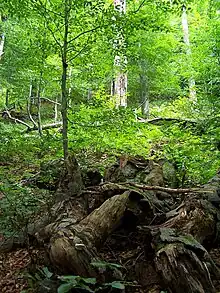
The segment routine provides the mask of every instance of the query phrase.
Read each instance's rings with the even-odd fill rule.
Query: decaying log
[[[166,245],[163,249],[158,250],[155,262],[156,268],[160,273],[166,286],[170,292],[186,293],[197,293],[199,292],[204,293],[208,292],[215,293],[216,291],[213,284],[211,280],[210,274],[207,266],[204,262],[199,259],[195,252],[184,247],[185,245],[178,243]]]
[[[163,117],[159,117],[152,119],[145,119],[138,117],[138,122],[144,123],[157,124],[161,122],[170,122],[179,123],[183,123],[187,124],[185,123],[193,124],[193,125],[198,123],[196,122],[198,121],[194,120],[178,118]]]
[[[133,202],[130,199],[131,194],[128,192],[124,192],[123,194],[114,196],[103,203],[99,208],[95,210],[79,223],[76,225],[71,224],[64,229],[58,228],[51,240],[50,245],[50,256],[53,263],[65,271],[72,272],[79,275],[86,276],[97,276],[97,273],[91,265],[93,259],[98,259],[97,249],[120,223],[127,206]]]

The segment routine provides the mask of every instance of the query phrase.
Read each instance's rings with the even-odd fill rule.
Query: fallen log
[[[125,211],[130,203],[132,205],[131,195],[133,193],[125,192],[123,194],[114,196],[103,203],[99,208],[95,210],[76,225],[70,223],[65,229],[61,229],[58,224],[56,231],[50,241],[50,258],[54,264],[65,271],[72,272],[79,275],[86,276],[97,276],[97,273],[91,265],[92,260],[96,260],[99,259],[97,250],[103,243],[110,234],[114,231],[121,221]]]
[[[62,122],[55,122],[57,123],[45,124],[47,125],[42,125],[42,130],[52,129],[62,127]],[[28,132],[35,131],[39,129],[36,127],[30,127],[25,131]]]
[[[161,122],[170,122],[179,123],[183,123],[187,124],[187,123],[195,125],[196,123],[197,125],[197,121],[188,119],[178,118],[163,117],[159,117],[152,119],[145,119],[138,117],[138,122],[144,123],[157,124]]]

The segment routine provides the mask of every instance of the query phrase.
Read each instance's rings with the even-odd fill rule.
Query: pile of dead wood
[[[163,291],[174,293],[195,293],[199,292],[209,293],[216,292],[215,283],[220,277],[220,270],[209,254],[210,249],[219,245],[220,219],[220,174],[218,174],[205,185],[199,188],[178,189],[178,180],[175,173],[175,168],[167,161],[154,162],[140,158],[121,157],[117,163],[106,170],[103,178],[99,177],[100,183],[94,186],[89,186],[88,177],[86,188],[79,167],[74,157],[69,157],[68,163],[57,187],[56,196],[57,200],[49,214],[29,227],[29,234],[34,235],[40,245],[44,245],[49,254],[51,263],[63,273],[93,277],[104,282],[117,279],[129,281],[133,285],[126,287],[126,292],[148,292],[155,293]],[[95,267],[90,263],[105,261],[121,264],[124,271],[116,276],[110,276],[108,272]]]

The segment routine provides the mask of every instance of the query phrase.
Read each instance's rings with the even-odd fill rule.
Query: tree
[[[187,6],[183,5],[182,10],[182,18],[183,36],[184,42],[186,46],[186,53],[188,57],[189,67],[191,67],[192,60],[192,56],[190,44],[189,30],[187,12],[186,7]],[[196,96],[195,83],[195,79],[191,76],[189,79],[189,97],[194,101],[196,101]]]
[[[127,75],[126,70],[127,62],[127,58],[125,54],[125,49],[126,45],[125,43],[125,39],[123,35],[123,29],[119,26],[118,28],[118,24],[116,21],[115,24],[117,33],[114,45],[114,49],[118,52],[115,57],[114,64],[116,73],[114,74],[116,75],[113,81],[112,86],[112,95],[114,96],[116,103],[116,108],[120,107],[127,107]],[[115,9],[120,16],[121,18],[126,12],[126,0],[114,0],[114,5]],[[116,15],[115,21],[117,20],[117,16]]]

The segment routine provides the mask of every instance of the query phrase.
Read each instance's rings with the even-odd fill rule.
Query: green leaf
[[[49,271],[50,270],[46,267],[45,266],[42,270],[46,277],[46,278],[50,279],[53,275],[53,273]]]
[[[65,284],[60,285],[57,292],[60,293],[66,293],[70,292],[70,290],[74,287],[73,284],[69,283],[65,283]]]
[[[95,285],[96,283],[96,278],[82,278],[82,281],[88,284],[92,284]]]
[[[114,281],[114,282],[107,284],[109,285],[113,288],[124,290],[125,288],[124,284],[123,284],[119,281]]]
[[[89,292],[94,293],[94,290],[93,290],[88,286],[84,284],[81,284],[75,288],[83,289],[87,290]]]
[[[60,276],[59,279],[63,281],[71,281],[81,278],[78,276],[66,275],[64,276]]]
[[[102,268],[108,268],[106,267],[113,268],[122,268],[122,266],[118,264],[105,262],[92,262],[91,265],[95,267]]]

